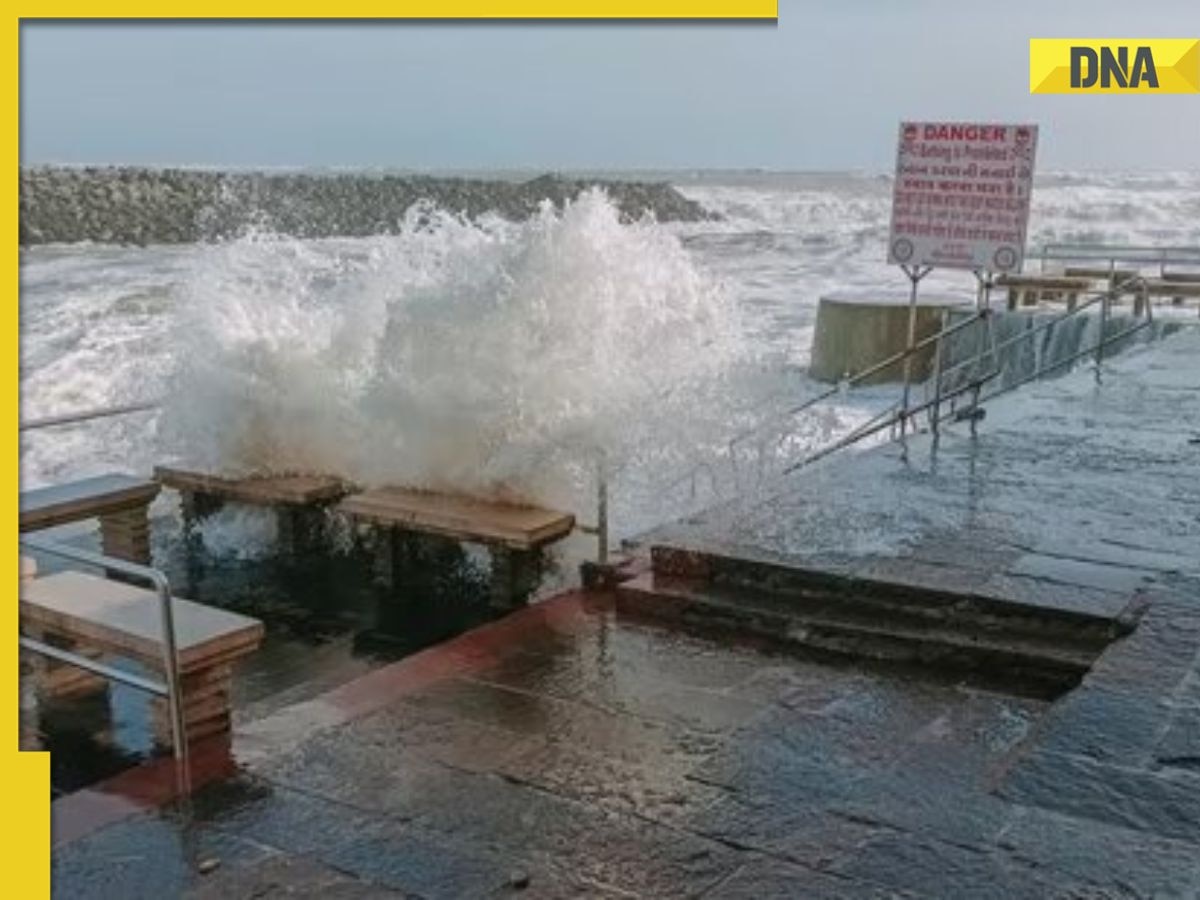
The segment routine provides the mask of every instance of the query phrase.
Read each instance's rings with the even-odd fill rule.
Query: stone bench
[[[1148,303],[1150,297],[1170,297],[1174,305],[1181,305],[1185,299],[1200,298],[1200,275],[1195,281],[1183,279],[1179,274],[1163,279],[1148,278],[1143,280],[1139,293],[1139,302],[1143,304]]]
[[[162,485],[179,491],[185,525],[189,527],[197,520],[216,512],[227,502],[272,508],[276,511],[280,544],[293,550],[303,550],[314,531],[322,508],[344,497],[353,488],[335,476],[308,475],[252,476],[236,478],[218,476],[166,466],[157,466],[153,475]]]
[[[492,563],[491,601],[495,608],[510,609],[535,586],[530,581],[536,579],[536,558],[542,547],[570,535],[575,523],[574,515],[541,508],[399,487],[382,487],[351,495],[340,502],[336,509],[353,521],[368,523],[387,531],[379,548],[378,571],[386,581],[394,582],[398,537],[407,532],[487,545],[491,551]]]
[[[20,492],[19,528],[21,532],[35,531],[73,522],[99,518],[103,554],[146,565],[150,560],[148,507],[161,490],[157,482],[122,474],[108,474],[63,484]]]
[[[1083,277],[1099,282],[1111,283],[1118,285],[1138,277],[1139,271],[1135,269],[1125,268],[1117,268],[1076,266],[1078,267],[1066,267],[1063,274],[1068,277]]]
[[[77,652],[80,645],[86,647],[85,655],[107,654],[130,659],[161,675],[163,671],[161,604],[157,592],[79,572],[69,571],[43,577],[22,579],[20,587],[20,620],[22,629],[41,640]],[[263,624],[255,619],[181,598],[172,598],[185,727],[188,743],[229,733],[231,726],[231,692],[234,662],[258,649],[264,634]],[[161,745],[169,745],[171,736],[169,711],[165,698],[154,698],[155,735]],[[94,673],[59,662],[56,671],[70,669],[87,677],[80,684],[103,687],[103,680]]]
[[[1077,304],[1079,294],[1084,293],[1091,289],[1094,278],[1089,277],[1069,276],[1001,275],[995,282],[996,286],[1007,288],[1007,308],[1014,311],[1019,307],[1034,305],[1043,299],[1052,299],[1065,298],[1069,309],[1074,309]]]

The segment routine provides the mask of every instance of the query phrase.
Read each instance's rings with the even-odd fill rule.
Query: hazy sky
[[[22,146],[24,162],[500,168],[756,167],[791,169],[891,169],[897,120],[906,118],[1032,121],[1042,124],[1041,168],[1200,168],[1200,96],[1029,96],[1027,40],[1031,37],[1200,37],[1200,3],[1195,0],[903,0],[781,0],[778,25],[369,24],[209,25],[25,24],[22,29]]]

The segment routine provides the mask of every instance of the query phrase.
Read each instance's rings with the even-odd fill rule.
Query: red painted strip
[[[121,773],[106,781],[55,800],[51,808],[52,846],[60,846],[83,837],[111,824],[163,806],[180,797],[174,757],[161,757]],[[192,747],[190,771],[192,791],[235,774],[238,769],[231,754],[229,735],[198,742]]]
[[[320,696],[317,700],[337,710],[342,723],[382,709],[402,694],[411,694],[441,680],[481,670],[521,646],[522,639],[544,628],[567,634],[576,633],[591,615],[613,609],[611,595],[573,592],[551,598],[367,674]],[[102,783],[58,799],[52,805],[52,846],[61,846],[124,819],[159,808],[178,797],[175,766],[172,758],[160,758],[122,773]],[[191,786],[194,790],[237,773],[227,737],[199,743],[192,751]]]
[[[413,693],[443,679],[479,671],[496,662],[521,643],[522,638],[537,630],[548,628],[568,634],[575,632],[590,614],[611,607],[611,598],[571,592],[522,609],[504,618],[472,630],[437,646],[429,648],[332,690],[318,699],[339,710],[345,722],[381,709],[401,695]]]

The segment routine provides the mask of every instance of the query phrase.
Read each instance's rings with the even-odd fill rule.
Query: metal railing
[[[790,473],[883,430],[916,417],[923,412],[930,412],[930,429],[937,432],[940,422],[960,415],[953,405],[949,413],[942,415],[940,405],[968,392],[974,392],[972,407],[977,409],[979,404],[1071,365],[1087,356],[1093,356],[1098,380],[1106,348],[1138,333],[1154,324],[1152,303],[1143,303],[1144,320],[1115,334],[1107,334],[1111,306],[1114,299],[1144,287],[1144,279],[1137,276],[1099,291],[1066,311],[999,343],[994,340],[994,330],[988,348],[944,371],[941,365],[942,352],[939,348],[935,374],[934,398],[911,408],[893,408],[850,434],[810,454],[783,471]],[[1080,315],[1100,303],[1100,333],[1097,342],[1049,365],[1038,364],[1033,372],[984,395],[981,388],[1001,374],[1000,352],[1014,345],[1032,340],[1068,320]],[[949,391],[942,391],[945,377],[960,370],[979,366],[985,356],[992,356],[992,369]],[[933,337],[941,341],[952,329],[944,329]],[[978,416],[969,416],[973,432]]]
[[[1200,266],[1200,247],[1184,246],[1153,247],[1133,245],[1115,245],[1072,243],[1046,243],[1037,253],[1042,271],[1046,271],[1047,261],[1068,262],[1100,262],[1108,264],[1111,270],[1118,263],[1124,263],[1159,266],[1160,275],[1165,275],[1167,265]]]
[[[965,318],[948,326],[873,364],[861,371],[787,409],[780,411],[769,418],[737,433],[726,441],[728,459],[736,472],[738,448],[753,438],[771,431],[778,432],[786,422],[843,393],[847,390],[868,381],[883,371],[906,363],[932,346],[940,346],[943,340],[960,332],[979,322],[987,320],[991,313],[985,308],[974,311]],[[696,477],[702,470],[711,469],[709,463],[701,463],[667,485],[667,491],[673,490],[690,481],[694,486]],[[898,406],[893,404],[854,431],[869,429],[862,437],[877,433],[880,429],[873,427],[877,419],[894,411]],[[715,483],[717,477],[710,472],[710,480]],[[786,439],[786,434],[782,434],[780,440]],[[783,472],[792,471],[791,466]]]
[[[19,645],[24,649],[91,672],[111,681],[115,681],[165,699],[168,706],[174,756],[178,764],[177,773],[186,789],[189,778],[186,728],[184,719],[172,595],[169,582],[164,573],[152,567],[37,537],[22,537],[19,544],[28,550],[119,573],[151,584],[158,594],[161,621],[164,677],[161,681],[137,675],[24,635],[19,635]]]
[[[19,430],[24,431],[71,424],[97,419],[160,409],[161,401],[141,401],[133,403],[53,415],[37,418],[27,419],[19,423]]]
[[[847,434],[785,466],[779,474],[789,474],[887,430],[917,422],[922,413],[928,414],[929,429],[936,434],[942,422],[963,417],[970,421],[974,433],[981,403],[1068,367],[1086,357],[1094,357],[1098,379],[1107,349],[1155,324],[1151,302],[1139,304],[1145,319],[1114,334],[1109,334],[1110,308],[1115,299],[1144,289],[1144,277],[1134,276],[1096,291],[1070,309],[1000,342],[996,338],[992,311],[988,305],[879,362],[850,379],[737,436],[736,441],[780,424],[779,420],[800,413],[891,366],[896,366],[936,344],[931,398],[927,396],[923,402],[911,407],[902,401],[888,406]],[[1003,374],[1001,352],[1015,345],[1036,340],[1065,321],[1078,317],[1099,304],[1100,332],[1097,342],[1049,365],[1039,361],[1034,372],[985,393],[983,389]],[[944,367],[946,340],[977,323],[987,324],[987,344],[969,359]],[[965,416],[956,401],[967,395],[972,397]],[[695,477],[699,467],[671,484],[675,485]],[[972,373],[960,383],[954,384],[955,376],[963,372]]]

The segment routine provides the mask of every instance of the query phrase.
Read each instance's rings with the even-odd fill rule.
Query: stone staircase
[[[657,546],[652,549],[652,569],[618,586],[618,609],[695,626],[765,637],[792,648],[823,656],[897,666],[1024,696],[1054,697],[1075,686],[1107,645],[1131,628],[1131,623],[1102,615],[818,571]]]

